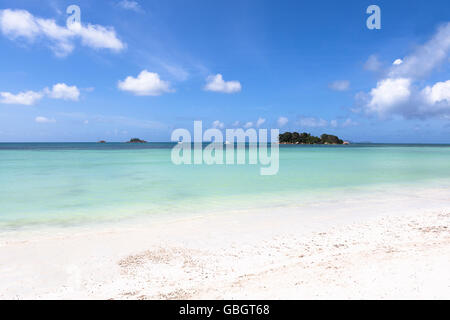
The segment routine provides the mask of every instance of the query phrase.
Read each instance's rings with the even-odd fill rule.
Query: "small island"
[[[103,144],[107,142],[105,140],[101,140],[96,143],[98,143]]]
[[[294,133],[288,132],[279,135],[279,143],[282,144],[331,144],[338,145],[349,144],[349,142],[343,140],[334,135],[323,134],[319,137],[313,136],[309,133],[303,132],[304,133],[292,132]]]
[[[147,143],[147,141],[139,139],[140,138],[131,138],[133,139],[129,139],[131,140],[126,143]]]

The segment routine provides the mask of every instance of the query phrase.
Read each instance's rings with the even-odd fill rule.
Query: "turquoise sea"
[[[28,227],[53,225],[66,226],[115,221],[140,217],[161,217],[187,215],[293,204],[330,198],[340,190],[362,190],[375,186],[425,185],[438,181],[450,181],[450,145],[411,145],[355,144],[348,146],[300,145],[280,145],[280,172],[273,176],[260,176],[259,165],[174,165],[171,160],[172,143],[127,144],[121,143],[97,144],[93,143],[0,143],[0,230],[13,230]]]

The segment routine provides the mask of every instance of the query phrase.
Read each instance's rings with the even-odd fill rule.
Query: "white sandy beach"
[[[0,299],[314,299],[318,298],[369,299],[450,299],[450,194],[447,188],[424,190],[406,190],[402,192],[376,193],[369,197],[347,197],[338,202],[330,201],[296,207],[284,207],[242,212],[233,212],[153,223],[129,224],[83,229],[68,229],[51,232],[22,232],[3,234],[0,239]]]
[[[6,300],[157,300],[165,303],[139,303],[146,305],[178,305],[176,317],[277,316],[276,306],[267,309],[262,300],[450,300],[450,0],[344,1],[147,1],[139,0],[69,1],[56,0],[32,1],[0,0],[0,226],[0,303]],[[228,300],[253,301],[248,308]],[[224,301],[209,306],[204,300]]]

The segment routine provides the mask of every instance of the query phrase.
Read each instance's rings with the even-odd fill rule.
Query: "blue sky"
[[[132,137],[138,137],[151,141],[169,141],[172,130],[179,128],[191,129],[195,120],[203,120],[204,127],[231,128],[235,127],[278,128],[282,131],[306,131],[317,135],[327,132],[352,141],[450,143],[450,77],[449,73],[450,43],[450,3],[446,1],[365,1],[361,0],[333,1],[210,1],[125,1],[117,0],[95,1],[45,1],[1,0],[0,11],[0,141],[125,141]],[[371,3],[381,7],[381,30],[368,30],[366,9]],[[73,3],[81,8],[81,24],[71,28],[66,25],[66,8]]]

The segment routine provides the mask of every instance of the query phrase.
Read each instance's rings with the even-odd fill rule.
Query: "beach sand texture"
[[[54,233],[20,233],[2,236],[0,249],[0,299],[269,299],[392,299],[448,299],[450,295],[450,209],[448,189],[398,193],[382,198],[344,199],[340,202],[326,202],[294,208],[271,208],[265,211],[230,212],[155,223],[61,231]]]

